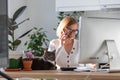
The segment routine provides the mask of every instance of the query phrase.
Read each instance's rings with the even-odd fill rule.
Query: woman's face
[[[63,32],[67,33],[65,34],[67,37],[67,39],[74,39],[76,34],[78,33],[78,25],[76,24],[72,24],[74,25],[69,26],[63,30],[65,31]]]

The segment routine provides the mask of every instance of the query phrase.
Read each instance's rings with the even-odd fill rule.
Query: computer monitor
[[[106,40],[115,42],[117,50],[118,50],[118,53],[120,53],[120,19],[110,18],[104,18],[94,17],[90,17],[82,16],[84,17],[80,18],[80,24],[81,22],[80,28],[81,26],[80,31],[80,57],[79,59],[80,63],[107,63],[109,62],[108,47],[106,41]],[[120,57],[118,60],[120,61]],[[117,55],[118,57],[119,55],[119,54]],[[113,54],[115,55],[117,54]],[[120,69],[120,66],[119,67]]]
[[[7,7],[8,3],[7,5],[7,0],[1,0],[0,5],[0,68],[7,67],[8,65],[8,9],[7,11],[8,8]]]

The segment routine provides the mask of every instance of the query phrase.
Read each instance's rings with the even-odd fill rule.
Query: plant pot
[[[9,67],[7,68],[12,69],[22,68],[22,61],[23,51],[10,51],[9,54]]]
[[[32,67],[31,69],[33,61],[31,60],[23,60],[23,70],[28,71],[32,70]]]
[[[9,67],[8,68],[12,69],[21,68],[21,63],[22,57],[21,57],[17,59],[12,58],[10,59],[9,60]]]

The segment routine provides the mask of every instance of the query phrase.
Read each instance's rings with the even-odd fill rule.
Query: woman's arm
[[[54,41],[53,39],[52,42],[51,40],[48,48],[48,51],[54,51],[55,50],[55,46]]]

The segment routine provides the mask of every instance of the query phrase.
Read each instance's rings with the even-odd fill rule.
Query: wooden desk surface
[[[77,79],[82,80],[80,79],[84,80],[82,79],[88,76],[86,75],[89,75],[89,80],[120,80],[120,73],[114,73],[100,72],[92,72],[90,75],[90,72],[82,72],[68,71],[53,70],[34,70],[30,71],[24,71],[10,72],[6,72],[6,75],[7,73],[10,77],[17,78],[25,77],[36,78],[56,78],[60,79],[58,78],[63,79],[63,78],[66,79],[74,79],[72,78],[79,80]]]

